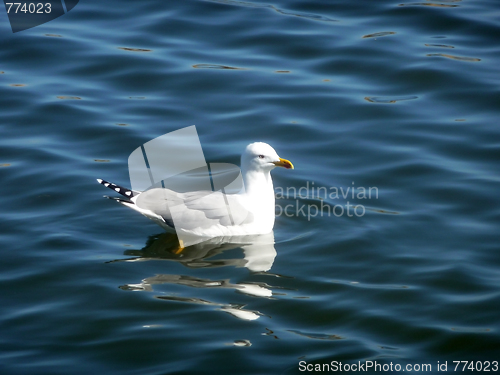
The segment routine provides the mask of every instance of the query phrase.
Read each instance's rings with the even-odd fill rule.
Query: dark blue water
[[[453,361],[472,361],[476,369],[500,359],[499,167],[500,163],[500,8],[497,0],[397,1],[152,1],[81,1],[69,14],[41,26],[13,34],[5,12],[0,11],[0,219],[0,374],[303,374],[301,365],[329,365],[334,361],[350,364],[367,361],[404,366],[431,365],[429,373],[438,373],[438,364],[448,363],[447,372],[473,372],[455,368]],[[244,146],[253,141],[269,142],[296,169],[273,171],[279,209],[291,207],[276,218],[274,246],[201,245],[176,254],[175,240],[146,218],[101,196],[111,193],[94,181],[100,177],[129,187],[127,158],[133,150],[151,139],[195,123],[207,161],[237,163]]]

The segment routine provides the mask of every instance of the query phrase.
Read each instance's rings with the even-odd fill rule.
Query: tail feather
[[[129,199],[137,195],[138,195],[138,193],[126,188],[117,185],[107,181],[101,179],[97,179],[98,183],[99,183],[111,189],[125,197]]]
[[[127,198],[128,199],[124,199],[120,197],[115,197],[103,196],[106,198],[114,200],[121,204],[139,212],[148,218],[152,220],[170,232],[174,227],[173,221],[171,217],[164,217],[148,209],[144,209],[139,207],[135,204],[135,199],[131,198],[136,197],[142,192],[135,191],[128,189],[122,187],[112,183],[101,179],[97,179],[98,183],[99,183],[113,190],[118,193]]]

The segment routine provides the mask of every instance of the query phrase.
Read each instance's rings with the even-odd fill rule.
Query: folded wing
[[[190,231],[220,226],[225,227],[248,224],[253,223],[253,216],[247,209],[244,204],[244,197],[236,194],[225,194],[220,191],[213,192],[209,191],[202,191],[183,193],[178,193],[169,189],[161,188],[155,188],[141,193],[135,200],[135,204],[141,209],[150,211],[159,216],[161,216],[166,223],[175,228]]]

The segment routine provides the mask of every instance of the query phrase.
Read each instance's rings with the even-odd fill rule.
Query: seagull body
[[[226,194],[221,191],[198,191],[181,193],[165,188],[154,188],[141,192],[133,191],[100,179],[98,182],[122,195],[127,199],[113,198],[120,203],[141,213],[167,230],[198,237],[209,237],[257,235],[270,233],[273,229],[275,218],[275,197],[272,179],[270,173],[276,166],[293,169],[293,165],[290,161],[280,158],[274,149],[266,143],[256,142],[247,146],[241,158],[241,172],[243,180],[243,187],[238,194]]]

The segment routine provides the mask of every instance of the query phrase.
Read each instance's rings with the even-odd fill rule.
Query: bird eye
[[[264,158],[264,155],[259,155],[259,158],[262,159]]]

